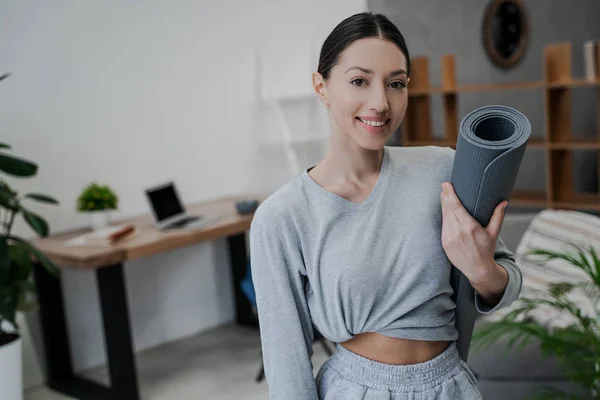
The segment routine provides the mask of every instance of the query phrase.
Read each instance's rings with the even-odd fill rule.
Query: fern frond
[[[588,327],[596,322],[596,320],[584,315],[576,304],[567,299],[553,297],[555,298],[522,298],[518,300],[531,309],[536,308],[536,306],[544,305],[565,313],[575,317],[583,327]]]
[[[590,251],[590,255],[592,259],[592,263],[591,264],[583,249],[579,246],[572,243],[567,244],[574,248],[574,251],[563,251],[561,252],[537,248],[527,250],[525,254],[528,261],[538,264],[553,260],[559,259],[563,260],[580,269],[588,275],[597,286],[600,287],[600,260],[595,251]],[[539,259],[531,258],[538,255]]]

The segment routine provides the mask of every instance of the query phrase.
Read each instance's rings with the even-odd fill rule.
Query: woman
[[[474,286],[477,311],[490,313],[513,302],[520,292],[521,276],[512,256],[498,236],[507,202],[499,204],[488,227],[481,227],[462,206],[449,182],[454,154],[452,149],[433,146],[421,147],[386,147],[386,142],[402,122],[407,107],[411,60],[402,34],[386,17],[363,12],[341,22],[324,42],[317,71],[313,76],[314,89],[329,112],[331,132],[329,149],[321,162],[297,176],[270,197],[257,210],[251,229],[251,261],[258,308],[265,372],[271,399],[481,399],[473,373],[458,355],[454,342],[458,335],[454,322],[455,307],[450,282],[451,263],[461,270]],[[311,359],[314,328],[338,345],[336,353],[320,368],[315,380]]]

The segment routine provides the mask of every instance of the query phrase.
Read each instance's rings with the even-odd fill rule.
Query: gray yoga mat
[[[479,107],[466,115],[460,123],[458,137],[451,176],[451,181],[459,198],[466,209],[482,226],[487,226],[497,205],[510,197],[521,163],[531,131],[530,121],[521,113],[510,107],[499,105]],[[457,346],[461,359],[467,361],[474,325],[476,311],[474,301],[474,291],[468,280],[454,265],[451,271],[451,282],[454,289],[453,299],[457,306],[455,323],[459,333]]]

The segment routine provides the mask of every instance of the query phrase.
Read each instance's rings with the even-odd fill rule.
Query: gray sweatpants
[[[448,400],[460,400],[483,399],[477,387],[476,379],[469,367],[459,356],[454,341],[444,352],[433,359],[422,363],[406,365],[394,365],[377,362],[363,357],[338,344],[334,355],[323,364],[316,377],[319,396],[320,400],[427,400],[431,399]]]

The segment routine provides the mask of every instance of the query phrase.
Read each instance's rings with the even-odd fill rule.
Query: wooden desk
[[[48,376],[48,386],[67,395],[80,399],[109,399],[136,400],[140,399],[127,296],[127,288],[123,271],[123,262],[207,241],[227,237],[232,271],[237,323],[256,326],[250,304],[241,291],[240,284],[246,273],[247,260],[246,233],[249,229],[253,215],[239,216],[235,209],[235,201],[243,197],[234,197],[188,207],[189,214],[222,215],[223,218],[199,230],[192,231],[178,230],[163,232],[155,229],[151,215],[124,220],[117,223],[133,223],[139,232],[133,237],[113,246],[95,247],[76,247],[64,245],[64,241],[87,232],[83,230],[60,234],[34,241],[34,245],[62,268],[74,268],[94,270],[97,281],[106,347],[107,363],[111,386],[107,387],[74,374],[66,322],[63,295],[60,277],[54,277],[37,263],[34,272],[40,306],[40,313]]]

